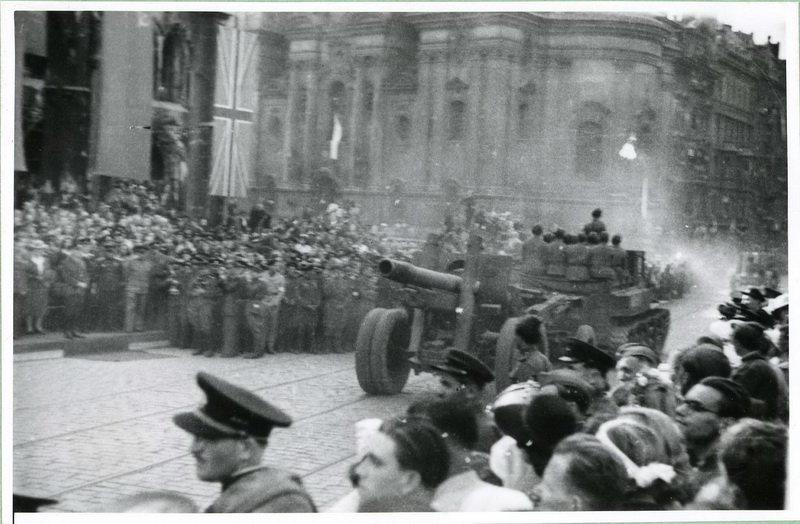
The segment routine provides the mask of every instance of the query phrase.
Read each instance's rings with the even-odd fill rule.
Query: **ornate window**
[[[402,114],[397,117],[396,122],[396,131],[399,142],[404,144],[408,142],[410,138],[411,134],[411,121],[407,115]]]
[[[449,110],[449,129],[448,138],[452,141],[464,139],[466,122],[465,120],[466,104],[462,101],[458,100],[450,101]]]
[[[595,177],[599,176],[602,171],[603,155],[602,156],[603,136],[603,126],[597,122],[585,121],[579,124],[577,129],[576,146],[576,171],[580,174]]]

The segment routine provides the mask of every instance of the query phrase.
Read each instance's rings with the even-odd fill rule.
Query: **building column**
[[[316,65],[312,65],[304,74],[307,94],[305,119],[304,122],[304,132],[303,155],[302,161],[303,169],[303,182],[307,183],[312,180],[311,173],[316,164],[314,160],[316,149],[316,117],[319,105],[318,96],[318,74]]]
[[[383,82],[385,66],[378,66],[373,68],[371,75],[373,80],[372,82],[374,87],[372,117],[370,125],[370,167],[372,172],[371,181],[375,184],[382,186],[384,185],[383,153],[383,127],[384,119],[383,96]]]
[[[54,190],[58,192],[63,175],[70,174],[79,186],[85,189],[89,145],[92,68],[89,63],[93,58],[90,43],[94,27],[92,12],[48,12],[47,17],[47,45],[48,67],[45,86],[43,128],[42,179],[51,183]],[[115,67],[112,63],[106,67]]]
[[[195,63],[192,64],[192,76],[188,122],[190,133],[188,153],[188,165],[189,175],[186,182],[186,210],[189,216],[194,219],[210,217],[208,190],[213,152],[213,112],[215,88],[217,55],[217,30],[219,15],[208,13],[195,13],[190,22],[194,51]]]
[[[281,181],[285,182],[289,179],[290,161],[292,155],[293,149],[294,136],[293,132],[297,100],[298,80],[298,70],[293,63],[290,66],[287,100],[287,108],[284,123],[284,137],[283,152]]]
[[[359,58],[356,63],[355,82],[351,106],[351,112],[349,126],[349,134],[350,140],[348,146],[349,155],[347,165],[343,174],[344,182],[346,186],[352,185],[354,178],[356,153],[360,135],[358,131],[358,127],[362,117],[363,104],[364,62]]]

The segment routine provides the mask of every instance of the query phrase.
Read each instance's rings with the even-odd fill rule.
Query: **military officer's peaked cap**
[[[580,362],[590,367],[598,369],[605,372],[615,367],[616,363],[616,359],[612,356],[599,348],[580,339],[572,337],[567,337],[567,346],[564,355],[558,359],[563,362]]]
[[[33,496],[14,493],[13,496],[13,506],[12,511],[15,513],[28,513],[37,512],[40,507],[49,505],[58,504],[57,500]]]
[[[468,378],[481,385],[494,381],[495,378],[493,372],[482,362],[479,359],[468,353],[457,349],[451,349],[447,352],[445,362],[440,365],[432,365],[431,367],[438,371],[459,377]]]
[[[268,437],[273,427],[289,427],[293,421],[290,416],[253,393],[219,378],[201,371],[197,377],[198,386],[206,393],[207,403],[197,410],[176,415],[173,420],[179,427],[192,434],[207,438],[243,438],[247,437],[264,438]]]

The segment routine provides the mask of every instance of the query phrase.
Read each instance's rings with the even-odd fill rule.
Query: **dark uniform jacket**
[[[207,513],[293,513],[316,512],[316,508],[310,496],[302,485],[298,477],[286,471],[263,466],[256,468],[250,468],[240,472],[227,481],[223,483],[221,496],[204,511]]]
[[[758,352],[752,352],[743,356],[741,366],[734,372],[732,379],[744,387],[751,398],[762,401],[765,405],[764,418],[769,419],[783,418],[788,400],[783,398],[785,394],[776,369]]]

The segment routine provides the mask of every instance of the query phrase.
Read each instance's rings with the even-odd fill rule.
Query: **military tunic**
[[[316,512],[316,508],[310,496],[302,485],[299,477],[283,470],[263,466],[255,468],[250,468],[236,474],[228,481],[223,483],[221,495],[204,511],[208,513],[307,513]]]

